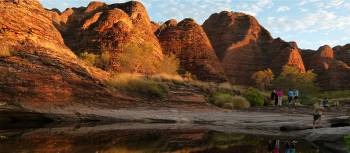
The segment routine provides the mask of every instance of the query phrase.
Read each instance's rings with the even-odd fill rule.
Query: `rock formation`
[[[203,27],[209,38],[224,68],[224,70],[229,80],[234,83],[246,85],[252,85],[251,77],[254,72],[268,68],[271,68],[275,74],[279,74],[281,72],[283,65],[290,65],[295,66],[302,71],[305,71],[304,65],[301,57],[300,52],[295,43],[288,43],[278,38],[279,39],[274,40],[266,29],[260,25],[255,18],[247,14],[223,11],[225,12],[217,13],[212,15],[204,22]]]
[[[349,66],[350,64],[350,44],[347,44],[343,46],[337,46],[333,48],[333,49],[335,53],[335,55],[337,59],[342,61],[348,64]]]
[[[334,54],[333,50],[330,46],[326,45],[323,45],[325,46],[321,46],[317,51],[307,50],[305,50],[302,52],[304,57],[305,65],[307,69],[312,69],[316,72],[319,72],[328,70],[333,62],[334,58]]]
[[[140,2],[132,1],[126,3],[109,5],[99,2],[91,2],[88,7],[74,8],[69,8],[59,15],[55,12],[53,12],[53,19],[56,25],[61,31],[67,45],[74,51],[79,54],[79,53],[85,51],[100,54],[103,52],[109,52],[111,56],[111,70],[116,71],[120,70],[117,57],[117,54],[123,52],[124,48],[128,45],[142,46],[147,45],[152,46],[153,50],[153,57],[147,57],[156,60],[162,60],[162,51],[159,43],[154,33],[154,28],[152,24],[145,8]]]
[[[154,34],[159,28],[160,26],[160,24],[153,21],[151,21],[151,28]]]
[[[20,102],[24,98],[33,99],[33,101],[49,101],[53,99],[57,101],[73,101],[76,97],[84,99],[90,96],[92,101],[102,97],[90,95],[103,95],[103,97],[112,97],[100,83],[109,73],[85,65],[75,55],[87,51],[98,55],[109,51],[111,58],[109,71],[117,71],[121,69],[117,55],[125,51],[125,47],[129,45],[140,46],[151,46],[153,50],[151,56],[147,57],[155,61],[162,60],[164,54],[174,53],[180,60],[183,69],[197,76],[200,80],[215,81],[222,81],[227,80],[235,84],[252,85],[251,75],[257,71],[269,68],[278,76],[284,65],[290,65],[298,68],[301,72],[312,69],[319,75],[318,80],[323,89],[345,89],[349,88],[350,45],[338,46],[333,49],[328,46],[321,47],[318,51],[306,50],[301,51],[295,42],[287,42],[279,38],[274,39],[266,29],[260,25],[254,17],[242,13],[226,12],[212,14],[201,27],[191,19],[186,19],[178,23],[174,20],[170,20],[161,25],[151,21],[144,6],[139,2],[133,1],[124,3],[107,5],[101,2],[91,2],[87,7],[69,8],[62,12],[56,9],[48,10],[44,9],[37,0],[1,0],[0,5],[0,45],[14,51],[12,56],[0,58],[0,89],[5,92],[0,92],[1,100],[8,100],[18,96]],[[89,91],[82,89],[88,87]]]
[[[337,89],[345,89],[350,87],[349,82],[346,78],[350,76],[350,68],[347,64],[342,61],[337,59],[333,50],[330,46],[326,45],[320,47],[317,51],[309,50],[303,50],[302,53],[306,68],[309,70],[313,70],[318,76],[317,77],[317,81],[319,85],[322,89],[330,89],[328,90]]]
[[[265,63],[265,67],[267,68],[271,68],[276,75],[277,75],[281,72],[284,65],[287,65],[295,67],[301,71],[301,72],[305,72],[305,68],[303,58],[302,60],[301,52],[295,42],[286,42],[279,38],[275,38],[272,42],[267,44],[263,44],[261,47],[264,53],[265,59],[264,57]]]
[[[71,57],[76,57],[64,44],[63,40],[59,31],[51,24],[51,20],[45,9],[43,9],[38,1],[34,0],[24,0],[20,1],[12,0],[8,0],[6,1],[0,1],[1,8],[0,11],[0,42],[4,45],[8,45],[10,46],[19,43],[24,46],[27,43],[34,43],[42,47],[49,48],[53,50],[58,53],[66,54]],[[36,22],[33,25],[32,22]]]
[[[66,47],[59,32],[52,23],[50,15],[47,12],[36,0],[25,0],[17,1],[7,0],[5,1],[0,1],[0,39],[1,49],[8,49],[12,55],[5,57],[0,57],[0,101],[12,103],[20,103],[29,107],[28,105],[40,107],[44,104],[53,104],[62,105],[78,101],[91,102],[104,102],[108,103],[112,99],[117,98],[110,94],[105,86],[101,83],[107,75],[106,73],[87,66],[81,63],[71,50]]]
[[[162,47],[165,54],[175,54],[180,60],[181,67],[185,70],[195,75],[198,79],[202,80],[213,81],[224,81],[225,79],[219,60],[216,56],[215,52],[210,43],[210,42],[201,26],[196,23],[193,19],[185,19],[178,24],[176,20],[170,20],[164,23],[158,31],[156,32],[159,38]]]

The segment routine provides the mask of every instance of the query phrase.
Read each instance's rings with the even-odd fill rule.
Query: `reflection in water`
[[[349,152],[350,152],[350,134],[344,137],[344,139],[345,145]]]
[[[204,130],[130,130],[83,130],[71,129],[69,130],[45,129],[30,131],[0,131],[0,135],[8,137],[0,142],[0,153],[29,153],[33,152],[38,153],[68,153],[72,152],[77,153],[164,153],[162,152],[171,153],[268,153],[277,152],[284,153],[288,146],[290,149],[292,140],[285,138],[277,138],[257,136],[241,134],[230,134]],[[316,151],[311,144],[303,141],[293,144],[298,153],[315,153]]]

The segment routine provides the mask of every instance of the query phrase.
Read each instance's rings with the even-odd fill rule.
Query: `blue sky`
[[[225,10],[239,12],[243,12],[255,16],[262,25],[269,30],[274,37],[280,37],[287,41],[296,41],[301,48],[316,49],[320,46],[327,44],[332,46],[350,43],[350,0],[139,0],[144,3],[153,21],[165,21],[172,18],[179,20],[188,17],[193,18],[199,23],[203,23],[211,14]],[[59,8],[61,11],[68,7],[74,7],[85,6],[92,0],[40,0],[45,8]],[[100,0],[109,3],[125,2],[127,0]]]

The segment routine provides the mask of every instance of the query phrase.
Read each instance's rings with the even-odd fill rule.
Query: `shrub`
[[[136,72],[141,73],[149,74],[162,73],[173,74],[177,74],[177,73],[180,63],[176,56],[172,54],[168,55],[164,55],[163,58],[158,58],[156,54],[157,54],[153,45],[145,43],[141,45],[130,43],[123,48],[123,52],[117,55],[120,63],[120,66],[123,72],[132,73]]]
[[[312,96],[304,96],[301,101],[301,104],[311,106],[318,103],[319,101],[320,103],[320,99],[317,98]]]
[[[209,99],[209,101],[215,105],[220,106],[218,107],[222,107],[225,103],[231,103],[232,101],[233,96],[231,94],[225,93],[217,92],[213,94]]]
[[[271,88],[271,83],[274,77],[274,75],[271,69],[268,69],[264,70],[256,72],[252,75],[252,79],[255,80],[256,84],[259,89],[265,90],[269,88],[270,86]]]
[[[178,75],[174,75],[163,73],[159,73],[161,74],[157,74],[150,76],[150,79],[157,81],[168,82],[172,82],[178,84],[182,84],[184,83],[184,79],[180,76]]]
[[[159,65],[158,72],[159,73],[174,74],[172,75],[178,74],[177,72],[179,68],[180,64],[180,62],[177,57],[173,54],[169,54],[171,55],[164,55],[163,59]]]
[[[296,68],[291,66],[284,66],[283,69],[282,73],[273,81],[274,86],[285,91],[287,91],[290,89],[296,89],[300,90],[301,96],[308,96],[313,95],[317,93],[318,89],[317,85],[315,83],[316,77],[317,75],[311,71],[303,72]]]
[[[105,70],[107,70],[109,66],[110,62],[110,57],[111,59],[109,51],[107,51],[103,52],[100,56],[99,55],[96,62],[96,66]]]
[[[219,92],[215,92],[209,99],[209,101],[215,105],[224,108],[230,109],[237,108],[235,109],[249,108],[250,106],[249,102],[243,97],[239,96],[232,96],[231,94],[227,93]]]
[[[142,75],[134,74],[117,74],[119,75],[114,75],[105,83],[109,86],[115,89],[128,92],[130,94],[135,94],[141,96],[143,96],[149,98],[165,98],[168,93],[168,87],[166,84],[152,80],[145,79]]]
[[[89,64],[89,65],[98,67],[105,70],[109,68],[108,67],[110,62],[110,56],[109,52],[104,52],[100,55],[93,54],[93,53],[84,52],[79,55],[79,56],[82,60]]]
[[[249,88],[245,91],[244,96],[249,102],[250,102],[251,106],[263,106],[264,104],[264,97],[259,91],[259,90],[253,88]]]
[[[318,95],[319,98],[322,98],[327,97],[331,99],[347,98],[350,98],[350,90],[343,90],[339,91],[329,91],[323,92],[319,94]]]
[[[80,58],[87,63],[92,66],[95,66],[97,62],[96,63],[98,56],[92,53],[84,52],[80,54]]]
[[[123,72],[130,73],[138,72],[141,73],[152,74],[156,72],[157,70],[158,63],[160,62],[160,59],[155,59],[154,56],[154,49],[152,45],[150,44],[145,44],[141,46],[141,45],[130,43],[123,48],[123,52],[118,54],[118,58],[120,63],[120,66]]]
[[[9,47],[5,46],[0,46],[0,57],[8,57],[12,55]]]
[[[249,108],[250,106],[249,100],[248,102],[247,99],[241,96],[235,96],[233,97],[234,107],[236,109],[240,109]]]
[[[189,84],[198,88],[204,92],[209,93],[209,94],[214,93],[215,89],[215,84],[210,82],[205,82],[197,80],[192,80],[193,79],[185,81]]]

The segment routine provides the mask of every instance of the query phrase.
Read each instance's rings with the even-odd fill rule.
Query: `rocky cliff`
[[[48,10],[44,9],[37,0],[0,0],[0,44],[13,51],[13,55],[0,58],[1,80],[0,88],[2,97],[23,97],[40,101],[48,101],[53,98],[59,101],[73,101],[76,96],[83,95],[91,96],[93,100],[101,97],[91,95],[104,95],[104,97],[113,97],[100,82],[110,74],[86,65],[75,56],[83,52],[98,54],[109,52],[111,57],[109,71],[120,71],[120,65],[117,55],[123,52],[128,45],[152,47],[152,54],[149,58],[153,60],[162,60],[164,54],[174,53],[180,60],[182,69],[196,75],[199,79],[209,81],[223,81],[227,80],[235,84],[248,85],[253,85],[251,77],[254,72],[269,68],[277,75],[281,72],[283,65],[290,65],[296,67],[302,72],[313,69],[319,75],[318,80],[322,87],[326,89],[348,89],[348,82],[350,58],[350,45],[333,47],[323,46],[318,51],[306,50],[301,51],[295,42],[287,42],[279,38],[274,39],[266,29],[252,16],[242,13],[229,12],[225,11],[211,15],[201,26],[191,19],[186,19],[178,23],[174,20],[170,20],[161,25],[151,21],[144,6],[139,2],[134,1],[110,5],[100,2],[91,2],[87,7],[69,8],[62,12],[56,9]],[[28,92],[37,93],[35,98],[25,97],[32,95]],[[82,89],[89,86],[89,91]]]
[[[296,43],[289,43],[279,39],[273,39],[270,34],[265,28],[261,26],[255,18],[247,14],[223,11],[225,12],[217,13],[212,15],[204,22],[203,27],[209,38],[221,62],[229,80],[234,83],[246,85],[252,85],[251,77],[254,72],[268,68],[271,68],[276,75],[281,72],[283,65],[291,65],[296,67],[303,71],[305,71],[304,65],[298,48]]]
[[[19,1],[13,0],[1,1],[0,2],[0,42],[2,51],[9,51],[10,55],[0,57],[0,101],[25,105],[29,105],[35,107],[40,107],[46,104],[52,104],[63,105],[80,101],[93,103],[98,101],[108,103],[113,99],[118,102],[118,98],[108,92],[107,88],[101,83],[108,74],[91,67],[89,67],[82,63],[64,43],[60,33],[52,23],[50,15],[36,0],[23,0]]]
[[[261,46],[263,48],[265,59],[265,67],[267,68],[271,68],[275,74],[277,76],[280,72],[281,73],[283,66],[287,65],[295,67],[301,71],[301,72],[305,72],[305,67],[304,62],[301,55],[301,51],[300,50],[295,42],[286,42],[279,38],[277,38],[272,41],[273,42],[267,43]]]
[[[349,82],[346,78],[350,76],[350,67],[345,63],[341,60],[338,60],[335,55],[335,53],[331,47],[327,45],[325,45],[320,47],[317,51],[311,50],[303,50],[302,53],[306,68],[309,70],[313,70],[318,76],[317,77],[317,81],[319,85],[322,89],[328,89],[332,90],[337,89],[348,89],[350,86],[349,87]]]
[[[221,65],[210,42],[201,26],[197,24],[194,20],[190,19],[185,19],[179,23],[175,20],[170,20],[164,23],[161,28],[156,32],[159,38],[162,47],[165,54],[175,54],[180,60],[181,67],[186,71],[187,71],[194,75],[199,79],[209,81],[219,81],[217,82],[225,81],[225,76],[221,67]]]
[[[85,51],[100,54],[103,52],[109,52],[111,56],[110,70],[119,72],[120,68],[117,57],[118,53],[123,52],[124,48],[129,45],[137,46],[141,47],[146,45],[153,47],[153,56],[148,58],[152,58],[155,60],[162,60],[162,51],[159,43],[154,33],[154,24],[152,24],[145,8],[140,2],[131,1],[125,3],[108,5],[100,2],[91,2],[87,7],[75,8],[70,8],[59,14],[56,12],[52,12],[52,16],[55,24],[61,31],[66,44],[74,51],[78,54]]]
[[[347,44],[343,46],[337,46],[333,48],[333,49],[335,53],[335,55],[337,59],[342,61],[348,64],[349,66],[350,64],[350,44]]]

